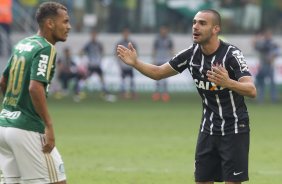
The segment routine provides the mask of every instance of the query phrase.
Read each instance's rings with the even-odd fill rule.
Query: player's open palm
[[[120,59],[125,63],[131,66],[134,66],[137,60],[137,53],[135,49],[132,44],[133,43],[129,43],[127,48],[121,45],[118,45],[117,50],[117,54]]]

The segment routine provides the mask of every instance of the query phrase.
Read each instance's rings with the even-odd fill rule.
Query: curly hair
[[[59,3],[55,2],[45,2],[41,4],[37,10],[36,15],[35,17],[39,26],[39,27],[43,27],[42,26],[44,22],[47,18],[52,18],[57,16],[58,14],[58,10],[61,9],[67,11],[67,8],[63,5]]]

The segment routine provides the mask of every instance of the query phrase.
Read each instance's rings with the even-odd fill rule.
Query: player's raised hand
[[[137,53],[135,49],[132,44],[133,43],[129,43],[128,46],[128,48],[124,47],[125,46],[119,45],[117,47],[117,54],[120,59],[125,63],[131,66],[134,66],[136,64],[137,60]]]

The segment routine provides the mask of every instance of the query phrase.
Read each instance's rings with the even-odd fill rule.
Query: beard
[[[66,41],[66,38],[68,37],[64,36],[65,35],[61,33],[64,31],[57,30],[52,32],[54,33],[52,35],[55,42],[62,42]]]
[[[211,32],[206,33],[208,34],[202,34],[199,36],[203,37],[201,39],[193,40],[193,42],[199,44],[203,45],[209,43],[209,42],[211,38],[212,37]]]
[[[54,36],[55,41],[58,42],[65,42],[66,40],[66,38],[57,36]]]

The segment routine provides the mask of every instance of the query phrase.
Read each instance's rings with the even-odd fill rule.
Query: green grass
[[[90,97],[79,103],[76,103],[69,99],[56,100],[51,97],[48,103],[55,127],[57,146],[64,159],[69,184],[194,184],[193,174],[194,168],[194,153],[201,116],[201,102],[197,94],[177,94],[172,94],[171,101],[167,103],[159,102],[151,102],[149,94],[143,94],[136,101],[120,100],[114,103],[105,102],[95,96]],[[282,103],[258,105],[251,100],[247,100],[251,121],[250,177],[249,184],[281,184],[282,176],[282,137],[281,133],[282,127]]]

